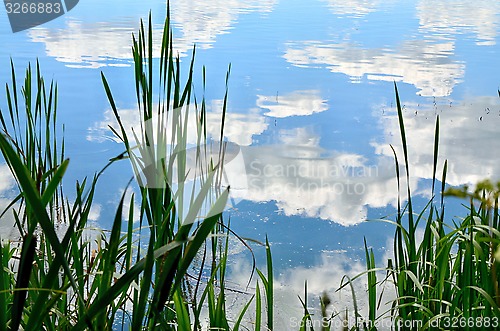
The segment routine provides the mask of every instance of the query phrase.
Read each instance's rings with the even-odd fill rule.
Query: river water
[[[398,87],[404,114],[411,172],[410,186],[417,204],[423,206],[431,196],[433,150],[436,115],[440,116],[439,173],[446,158],[448,162],[447,184],[453,185],[472,184],[484,178],[498,178],[500,164],[496,152],[500,146],[500,64],[499,59],[500,3],[496,1],[434,0],[338,0],[288,1],[269,0],[187,1],[178,0],[171,3],[171,14],[176,48],[185,67],[189,62],[192,46],[196,44],[196,84],[200,87],[201,65],[207,68],[207,88],[205,94],[210,112],[215,118],[220,111],[225,88],[225,74],[230,63],[229,97],[225,139],[240,147],[243,159],[245,185],[234,189],[232,195],[233,207],[227,212],[234,230],[242,236],[262,241],[268,236],[273,249],[280,324],[283,330],[293,326],[292,317],[301,318],[298,298],[307,279],[309,293],[317,298],[325,289],[333,294],[344,274],[353,275],[364,270],[363,236],[373,248],[382,267],[390,253],[394,228],[386,223],[364,221],[383,218],[394,220],[398,194],[392,144],[401,163],[403,159],[395,101],[394,81]],[[0,9],[0,83],[10,81],[9,59],[13,58],[19,77],[29,61],[39,60],[46,80],[53,79],[59,84],[59,122],[65,124],[66,153],[72,160],[66,180],[68,185],[101,169],[108,159],[123,151],[109,130],[113,118],[100,78],[101,70],[107,76],[121,113],[132,122],[136,106],[131,55],[131,34],[137,31],[140,20],[152,10],[155,34],[160,37],[166,12],[166,1],[105,1],[88,0],[81,2],[64,16],[40,26],[13,34],[5,11]],[[114,209],[131,174],[129,166],[124,163],[104,177],[93,215],[95,223],[105,228],[110,226]],[[244,284],[250,265],[248,253],[234,245],[233,281]],[[1,206],[5,206],[13,185],[3,165],[0,174]],[[450,200],[449,218],[462,213],[458,202]],[[260,267],[264,261],[262,249],[255,248]],[[1,95],[1,109],[6,110],[5,96]]]

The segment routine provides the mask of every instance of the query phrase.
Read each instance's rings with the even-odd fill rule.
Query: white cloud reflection
[[[278,141],[269,145],[253,145],[254,138],[268,129],[265,115],[254,111],[244,114],[227,112],[226,139],[240,146],[242,167],[226,168],[228,179],[238,178],[238,184],[230,182],[232,198],[261,202],[274,201],[284,215],[301,215],[329,220],[347,226],[358,224],[367,218],[368,209],[395,206],[397,199],[397,182],[394,167],[393,153],[389,145],[393,145],[398,153],[400,164],[403,163],[397,113],[392,108],[378,119],[383,131],[384,140],[371,142],[376,157],[369,159],[362,155],[322,147],[320,136],[309,127],[277,130]],[[455,102],[425,106],[404,102],[405,122],[408,147],[410,151],[411,189],[416,194],[429,195],[421,180],[432,178],[434,131],[434,114],[439,113],[441,117],[439,168],[443,166],[443,159],[449,159],[447,182],[452,185],[471,184],[500,173],[500,167],[492,156],[491,152],[500,149],[497,130],[500,119],[500,103],[498,97],[474,97],[459,104]],[[99,140],[106,136],[111,139],[107,125],[116,126],[112,112],[107,111],[103,120],[90,129],[89,140]],[[207,132],[217,138],[220,131],[220,114],[216,110],[220,108],[220,100],[215,100],[207,116]],[[130,128],[138,124],[137,110],[120,110],[121,118]],[[296,110],[284,108],[270,111],[291,116],[296,114]],[[245,186],[240,180],[244,173],[246,177]],[[381,108],[386,106],[376,106],[376,112],[382,113]],[[401,178],[401,186],[405,187],[405,179]],[[194,135],[189,141],[195,143]]]
[[[3,193],[13,188],[15,184],[15,180],[12,176],[10,169],[7,164],[0,164],[0,193]]]
[[[325,149],[320,146],[320,137],[309,128],[300,128],[278,131],[279,142],[269,145],[253,145],[254,137],[264,132],[268,127],[266,116],[254,111],[244,114],[226,113],[225,139],[240,146],[236,153],[241,153],[241,157],[237,157],[224,168],[226,178],[231,186],[231,197],[237,201],[243,199],[259,202],[275,201],[278,208],[286,215],[303,215],[330,220],[346,226],[358,224],[367,218],[368,207],[384,207],[395,204],[397,200],[396,191],[397,185],[392,157],[381,156],[375,161],[370,162],[362,155]],[[270,111],[276,117],[280,117],[319,112],[326,108],[326,102],[320,98],[317,92],[298,91],[283,96],[278,104],[270,105],[263,102],[264,97],[258,97],[257,105]],[[99,141],[109,139],[118,142],[117,138],[112,136],[108,126],[118,128],[112,111],[108,110],[104,114],[104,119],[89,129],[88,140]],[[220,133],[220,100],[215,100],[207,110],[207,134],[217,139]],[[132,128],[138,126],[139,120],[137,109],[121,109],[119,113],[128,135],[132,137]],[[188,132],[196,133],[196,125],[194,121],[188,121]],[[187,138],[190,144],[196,144],[196,134]],[[313,112],[307,109],[312,106]]]
[[[318,90],[304,90],[302,91],[297,91],[281,96],[277,95],[273,96],[257,95],[257,105],[259,108],[267,110],[267,112],[263,114],[271,117],[282,118],[292,116],[302,116],[313,115],[311,114],[322,112],[328,109],[327,100],[321,98],[320,91]]]
[[[383,207],[396,203],[397,195],[387,195],[386,192],[395,192],[396,184],[392,158],[381,157],[374,163],[370,163],[361,155],[329,150],[320,147],[320,137],[308,128],[300,128],[278,131],[280,141],[272,145],[261,145],[253,146],[253,137],[262,134],[268,127],[265,116],[252,110],[248,114],[226,113],[225,137],[228,141],[239,145],[242,157],[235,159],[239,164],[228,163],[224,170],[230,184],[232,197],[237,200],[244,199],[256,202],[275,201],[277,206],[285,215],[304,215],[331,220],[347,226],[357,224],[366,219],[368,207]],[[276,108],[268,108],[272,105],[264,105],[262,97],[258,98],[257,105],[269,109],[276,118],[308,113],[306,105],[313,107],[312,113],[326,109],[326,103],[315,93],[300,91],[283,96]],[[109,110],[104,113],[105,118],[89,129],[88,140],[99,141],[106,139],[118,140],[110,134],[109,126],[118,128],[113,113]],[[220,109],[220,100],[215,100],[207,113],[207,135],[217,138],[220,133],[220,124],[221,114],[215,110]],[[118,111],[128,135],[132,137],[132,128],[139,124],[138,110],[124,109]],[[188,124],[188,132],[196,133],[196,124],[191,120]],[[197,141],[194,133],[187,141],[193,144]]]
[[[455,58],[455,41],[458,35],[471,33],[476,35],[476,45],[495,45],[500,19],[500,3],[488,1],[473,2],[462,0],[458,1],[448,0],[437,1],[429,0],[420,0],[417,4],[417,16],[420,24],[417,35],[397,46],[385,46],[369,48],[352,41],[349,35],[345,36],[340,40],[326,41],[312,40],[290,41],[283,57],[290,63],[296,66],[324,66],[333,72],[347,75],[356,83],[363,78],[382,81],[402,81],[415,86],[423,96],[445,96],[450,95],[454,87],[463,80],[466,65]],[[353,0],[346,2],[331,0],[327,4],[334,14],[339,15],[361,16],[377,11],[381,1]],[[386,33],[400,33],[396,28]]]
[[[375,11],[377,6],[380,1],[366,0],[327,0],[328,6],[332,11],[334,13],[338,15],[345,15],[357,17],[361,17]]]
[[[396,205],[397,187],[393,154],[389,144],[395,147],[401,165],[403,164],[399,126],[396,111],[386,112],[379,120],[385,137],[383,143],[371,142],[376,156],[370,161],[362,155],[325,149],[320,146],[320,137],[307,127],[279,131],[280,141],[273,145],[242,147],[245,164],[248,186],[241,190],[233,189],[232,194],[239,198],[259,202],[273,201],[285,215],[303,215],[331,220],[346,226],[357,224],[366,219],[368,208],[382,208]],[[429,197],[429,187],[421,181],[432,177],[435,123],[435,114],[440,113],[438,179],[445,159],[448,159],[447,183],[451,185],[473,184],[485,178],[500,179],[500,166],[492,155],[499,148],[498,129],[500,122],[500,99],[496,97],[474,97],[460,102],[449,102],[428,106],[404,103],[406,136],[408,145],[411,178],[410,186],[413,193]],[[400,178],[402,187],[406,187],[405,178]],[[406,199],[404,189],[401,198]]]
[[[482,96],[469,98],[460,103],[455,103],[426,107],[411,103],[404,103],[405,111],[405,124],[411,174],[418,178],[431,178],[432,174],[434,136],[435,126],[435,114],[439,114],[440,118],[439,149],[439,169],[443,169],[444,159],[448,159],[447,183],[453,185],[474,184],[483,179],[488,178],[500,179],[500,165],[496,157],[495,151],[500,150],[500,144],[498,128],[500,124],[500,100],[497,96],[493,97]],[[386,141],[382,144],[374,143],[375,150],[377,154],[388,156],[393,154],[388,144],[393,145],[397,150],[398,155],[402,158],[402,154],[397,115],[394,111],[390,113],[385,112],[388,114],[380,119]]]
[[[454,86],[461,81],[464,75],[465,65],[453,59],[454,44],[450,42],[444,43],[431,43],[419,40],[405,41],[397,50],[381,48],[377,49],[367,49],[359,45],[351,43],[324,43],[316,41],[307,41],[295,43],[289,43],[283,57],[290,63],[297,66],[324,65],[332,72],[346,74],[354,81],[358,81],[365,77],[370,80],[391,81],[401,81],[414,85],[422,96],[445,96],[450,94]]]
[[[112,66],[129,65],[132,57],[132,33],[136,33],[139,23],[134,20],[130,21],[125,20],[120,23],[90,22],[85,22],[68,20],[65,28],[56,30],[42,27],[39,27],[29,30],[28,33],[32,41],[45,44],[45,53],[60,62],[66,63],[68,67],[83,67],[96,68],[108,65]],[[160,54],[157,48],[154,54]],[[155,33],[157,38],[160,33],[159,31]]]
[[[268,126],[265,117],[253,111],[246,114],[227,112],[225,119],[224,135],[227,140],[242,146],[247,146],[252,144],[253,136],[264,132]],[[111,125],[115,130],[119,128],[115,117],[113,111],[109,109],[105,111],[103,120],[95,123],[89,130],[87,140],[92,141],[101,142],[105,140],[111,140],[117,142],[121,141],[115,136],[114,136],[109,128]],[[218,141],[221,132],[222,104],[222,100],[214,100],[211,105],[208,105],[208,110],[206,114],[206,126],[208,136]],[[140,115],[137,109],[120,109],[118,112],[128,137],[133,137],[133,128],[137,129],[140,122]],[[197,131],[196,116],[193,105],[191,106],[189,115],[187,132],[191,134],[187,138],[187,144],[196,144],[197,138]]]
[[[246,13],[255,12],[267,13],[272,11],[278,0],[250,0],[246,1],[236,0],[217,0],[208,2],[197,0],[189,0],[187,1],[175,1],[171,2],[171,14],[173,25],[181,31],[180,39],[182,43],[190,45],[194,43],[205,48],[210,48],[215,42],[217,35],[229,33],[233,26],[237,21],[239,16]]]
[[[308,304],[308,310],[313,314],[312,319],[319,323],[321,315],[319,298],[326,292],[332,302],[328,308],[328,314],[335,312],[340,313],[333,321],[331,330],[342,330],[342,321],[346,308],[349,312],[351,327],[353,322],[354,305],[350,286],[345,287],[342,291],[337,291],[341,285],[346,283],[345,275],[351,278],[360,274],[366,270],[366,265],[363,260],[357,259],[343,251],[322,252],[313,266],[296,266],[275,272],[274,279],[274,297],[275,313],[274,326],[275,330],[298,330],[304,310],[298,297],[304,298],[304,285],[307,280]],[[242,258],[232,265],[228,281],[234,286],[241,289],[245,289],[248,282],[248,276],[252,271],[247,259]],[[368,318],[368,298],[366,277],[360,277],[352,283],[356,296],[356,300],[361,317]],[[393,286],[387,283],[383,293],[383,300],[378,310],[378,316],[390,310],[390,302],[396,297]],[[232,299],[230,294],[227,299],[230,312],[239,312],[242,306],[249,297],[240,295]],[[377,256],[377,266],[382,267],[387,263],[387,258],[393,255],[390,248],[394,239],[388,238],[388,248],[382,256]],[[389,318],[379,322],[377,330],[390,330],[391,323]],[[379,272],[377,276],[379,281],[385,278],[384,272]],[[253,317],[250,312],[246,322],[250,325]],[[255,278],[250,289],[246,289],[252,294],[255,284]],[[255,311],[254,306],[249,311]]]
[[[132,34],[137,34],[139,27],[140,10],[127,16],[114,17],[105,22],[67,18],[64,28],[60,29],[47,28],[42,26],[28,30],[28,35],[32,41],[45,44],[46,54],[71,67],[86,67],[95,68],[105,66],[119,66],[130,65],[132,58],[131,48],[132,44]],[[200,48],[211,48],[215,42],[217,35],[228,33],[237,21],[240,14],[251,12],[268,12],[272,10],[275,4],[276,0],[256,0],[247,2],[238,0],[204,2],[197,0],[177,1],[171,2],[171,13],[173,25],[180,30],[180,37],[174,32],[174,49],[183,57],[195,44]],[[158,19],[159,23],[153,24],[153,35],[155,39],[154,57],[159,57],[160,53],[161,37],[163,30],[163,19]],[[92,6],[86,6],[83,8],[95,8]]]
[[[426,38],[437,39],[453,39],[457,34],[464,33],[473,33],[477,36],[476,43],[479,45],[494,45],[498,32],[498,28],[500,21],[500,3],[496,1],[489,1],[443,0],[439,1],[431,0],[420,0],[417,5],[417,16],[420,22],[420,29]]]
[[[140,21],[125,19],[119,23],[93,22],[85,22],[73,20],[67,20],[65,28],[56,30],[43,27],[34,28],[29,30],[28,34],[32,41],[43,43],[45,47],[46,54],[60,62],[66,63],[67,67],[92,68],[96,68],[104,66],[126,66],[130,65],[132,58],[132,33],[137,34]],[[163,28],[159,26],[155,26],[153,34],[155,41],[154,56],[158,57],[160,54],[161,36]],[[190,47],[176,42],[176,50],[181,53],[186,52]]]
[[[15,181],[8,166],[5,164],[0,164],[0,215],[8,206],[13,201],[9,198],[13,190],[15,185]],[[15,220],[12,212],[8,211],[0,219],[0,243],[5,240],[18,240],[19,234],[15,225]]]
[[[372,164],[362,155],[322,149],[319,145],[319,137],[306,129],[299,128],[281,133],[284,138],[280,144],[242,148],[245,164],[248,186],[240,191],[233,189],[232,194],[239,198],[258,202],[275,201],[279,209],[287,216],[300,215],[330,220],[345,226],[354,225],[366,220],[368,207],[378,208],[397,204],[397,184],[392,157],[381,156]],[[416,190],[416,181],[412,181],[411,185]]]

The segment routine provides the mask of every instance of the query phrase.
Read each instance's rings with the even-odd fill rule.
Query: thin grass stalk
[[[402,141],[402,145],[405,163],[406,176],[407,184],[407,190],[408,200],[407,204],[408,210],[408,218],[409,226],[408,224],[409,242],[408,253],[409,263],[407,267],[414,273],[416,273],[417,268],[414,262],[416,259],[416,252],[415,233],[416,229],[413,217],[413,210],[411,194],[410,183],[410,167],[408,157],[408,151],[407,144],[404,121],[403,116],[401,104],[396,84],[394,84],[395,88],[396,100],[398,115],[400,132]]]

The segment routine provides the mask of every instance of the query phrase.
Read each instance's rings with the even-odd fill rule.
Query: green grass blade
[[[176,279],[176,284],[179,285],[181,279],[186,272],[192,261],[198,252],[200,248],[205,241],[208,237],[211,231],[214,229],[215,225],[221,216],[220,214],[216,214],[205,219],[197,230],[194,236],[193,240],[190,241],[186,248],[184,253],[183,260],[178,269],[178,273]],[[223,206],[226,205],[229,193],[229,189],[225,189],[219,197],[214,205],[213,205],[209,214],[213,214],[213,210],[218,211],[223,210]]]
[[[10,295],[7,293],[10,292],[11,288],[10,276],[8,270],[8,264],[11,258],[10,254],[8,254],[10,245],[8,243],[4,245],[0,243],[0,300],[0,309],[2,312],[0,315],[0,331],[7,331],[8,309],[10,301]]]
[[[181,330],[189,331],[192,329],[191,326],[189,314],[182,296],[179,291],[176,291],[173,296],[173,300],[175,308],[177,325],[178,329]]]
[[[116,281],[109,289],[102,294],[100,298],[94,300],[88,309],[85,316],[73,327],[72,331],[84,330],[87,326],[85,320],[92,320],[99,314],[102,312],[102,307],[106,307],[121,294],[128,289],[132,281],[138,277],[144,270],[146,263],[145,257],[138,262],[124,274],[119,278]],[[172,242],[156,250],[154,254],[154,258],[157,259],[178,248],[182,245],[182,242]]]
[[[411,262],[416,261],[416,250],[415,235],[416,227],[414,223],[413,215],[413,211],[412,198],[410,186],[410,168],[408,156],[407,139],[406,140],[405,126],[403,116],[402,108],[397,87],[396,83],[394,83],[399,124],[400,132],[402,141],[402,145],[405,163],[407,184],[408,204],[407,202],[408,210],[408,220],[409,224],[408,229],[409,234],[408,257]],[[410,270],[414,273],[416,273],[416,264],[410,262],[409,266]]]
[[[36,237],[30,232],[23,240],[21,252],[21,258],[19,262],[19,269],[17,274],[16,289],[14,292],[13,303],[11,309],[11,320],[9,326],[9,330],[18,330],[20,326],[22,317],[24,312],[24,307],[28,291],[25,289],[29,288],[29,281],[32,272],[35,252],[36,248]]]
[[[434,138],[434,152],[433,157],[434,155],[433,162],[432,185],[432,195],[434,195],[434,190],[436,177],[437,167],[438,158],[439,142],[439,114],[436,118],[435,131]]]
[[[247,302],[238,315],[238,317],[233,327],[233,331],[239,331],[240,326],[243,319],[254,298],[255,298],[255,295],[252,295],[252,296],[248,302]]]
[[[257,280],[255,293],[256,297],[256,301],[255,310],[256,308],[255,315],[256,313],[255,320],[255,331],[261,331],[262,310],[261,296],[259,283]]]
[[[126,192],[125,190],[118,205],[109,240],[109,243],[103,258],[101,281],[99,286],[98,299],[109,289],[114,275],[116,264],[118,261],[118,248],[120,244],[120,240],[122,221],[123,206]],[[106,325],[106,320],[108,317],[108,313],[106,309],[103,309],[101,314],[97,318],[97,322],[96,324],[98,329],[104,329]]]
[[[61,165],[57,167],[52,177],[44,191],[41,197],[41,201],[44,206],[47,206],[51,200],[56,197],[56,190],[58,189],[69,164],[69,160],[65,160]]]
[[[376,318],[377,305],[376,307],[376,294],[377,287],[376,273],[372,270],[375,269],[375,260],[372,248],[369,250],[367,245],[366,238],[364,238],[365,254],[367,271],[368,285],[368,302],[369,316],[369,320],[373,326]]]
[[[6,160],[13,171],[26,199],[26,202],[30,207],[43,230],[46,237],[55,252],[56,258],[60,260],[66,274],[71,283],[76,290],[78,288],[74,279],[70,268],[68,262],[65,257],[65,250],[60,243],[51,221],[48,215],[42,200],[30,175],[28,170],[14,150],[10,145],[4,135],[0,134],[0,148]],[[79,292],[78,300],[83,300],[81,295]],[[57,176],[54,180],[59,181],[62,179]]]
[[[266,236],[266,253],[267,271],[267,275],[268,285],[266,290],[267,300],[267,314],[268,320],[267,322],[269,330],[273,330],[274,312],[273,305],[274,307],[274,289],[273,282],[274,284],[273,273],[273,267],[271,250],[267,235]]]
[[[267,236],[266,237],[266,250],[267,272],[267,278],[258,268],[256,270],[261,280],[262,280],[266,296],[267,308],[267,330],[273,330],[274,310],[273,311],[274,301],[273,276],[273,271],[271,250]]]

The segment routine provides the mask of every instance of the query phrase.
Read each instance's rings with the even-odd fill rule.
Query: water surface
[[[394,81],[398,86],[404,110],[411,169],[411,188],[417,202],[423,206],[431,194],[434,129],[437,114],[441,120],[439,170],[448,159],[447,182],[452,185],[472,184],[484,178],[498,177],[500,163],[495,151],[499,149],[500,100],[497,91],[500,85],[499,44],[500,4],[496,1],[464,1],[440,0],[400,1],[394,0],[316,1],[183,1],[170,3],[176,48],[185,67],[189,62],[192,46],[196,44],[197,91],[201,94],[201,65],[207,66],[207,89],[205,93],[209,107],[209,131],[217,134],[227,68],[231,62],[226,139],[240,146],[248,185],[233,190],[234,208],[229,211],[234,229],[243,236],[263,241],[266,233],[272,242],[281,311],[283,329],[287,329],[289,316],[299,316],[301,307],[295,295],[302,293],[304,279],[309,279],[309,292],[317,296],[323,291],[336,289],[344,273],[354,274],[363,270],[363,236],[373,246],[379,261],[387,257],[394,229],[386,224],[363,221],[394,215],[397,201],[397,181],[391,144],[403,162],[394,92]],[[137,30],[139,19],[152,10],[156,38],[160,37],[166,10],[165,1],[89,1],[82,2],[65,16],[36,28],[12,35],[4,10],[0,14],[0,39],[5,46],[0,52],[0,82],[10,80],[9,57],[13,58],[20,75],[29,61],[39,59],[45,77],[59,82],[59,121],[65,124],[67,153],[71,158],[70,173],[65,181],[70,188],[76,178],[91,175],[122,150],[108,129],[114,122],[100,79],[100,70],[106,74],[123,117],[132,125],[137,123],[131,52],[131,34]],[[101,227],[109,227],[114,208],[131,174],[129,166],[123,162],[105,176],[99,190],[95,219]],[[249,266],[247,255],[234,251],[241,257],[233,267],[235,280],[243,278]],[[7,192],[14,186],[2,167],[0,190]],[[460,209],[450,208],[449,217],[460,214]],[[5,96],[0,96],[2,109],[6,109]]]

